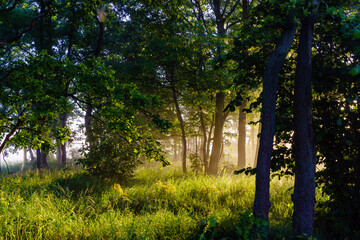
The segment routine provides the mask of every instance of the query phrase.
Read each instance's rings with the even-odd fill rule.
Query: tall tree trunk
[[[65,143],[61,145],[61,165],[64,166],[66,165],[66,154],[67,156],[66,147],[66,143]],[[67,117],[68,117],[67,115],[69,114],[65,113],[63,113],[60,115],[60,119],[62,128],[66,127]]]
[[[170,73],[170,82],[172,89],[173,96],[173,100],[175,104],[177,117],[180,124],[181,133],[182,145],[183,146],[182,151],[182,165],[183,173],[185,173],[187,172],[186,163],[187,149],[187,145],[185,129],[183,118],[182,116],[180,107],[178,102],[176,90],[175,85],[175,79],[173,66]]]
[[[225,93],[221,92],[216,92],[216,100],[215,98],[216,104],[215,120],[214,131],[214,137],[211,154],[209,163],[208,174],[213,175],[217,175],[218,171],[218,167],[220,159],[221,147],[223,136],[223,129],[225,121],[227,117],[227,113],[223,112],[225,104]],[[220,0],[213,0],[213,10],[215,15],[216,21],[216,29],[219,36],[222,37],[226,34],[224,14],[221,13],[221,5]],[[219,57],[222,53],[220,47],[217,50],[217,54]],[[216,68],[221,68],[221,62]]]
[[[90,100],[88,98],[88,102],[86,106],[85,121],[86,141],[89,145],[90,151],[91,151],[92,147],[93,136],[91,132],[91,120],[93,111],[93,107],[91,104]],[[105,32],[104,25],[103,21],[98,21],[99,28],[99,32],[97,42],[96,47],[94,51],[94,57],[97,58],[99,57],[103,48],[104,40],[104,36]]]
[[[311,237],[313,231],[315,196],[315,175],[316,153],[314,141],[314,135],[312,123],[312,90],[311,86],[312,76],[312,65],[311,61],[313,33],[314,25],[316,15],[316,11],[308,16],[306,16],[302,22],[300,34],[295,81],[294,104],[294,142],[295,164],[295,180],[294,193],[291,198],[294,204],[293,225],[293,230],[299,234],[305,233]]]
[[[61,147],[59,142],[57,147],[56,154],[56,158],[58,163],[61,164]]]
[[[41,159],[42,167],[47,168],[48,167],[47,158],[48,155],[45,153],[41,152],[41,156],[42,154]]]
[[[256,218],[260,218],[263,220],[268,221],[268,216],[270,205],[271,205],[269,196],[270,178],[270,164],[273,147],[273,142],[275,130],[275,116],[278,81],[278,76],[284,61],[289,51],[293,41],[297,26],[293,23],[290,27],[284,29],[277,45],[274,51],[267,62],[263,82],[263,91],[262,95],[263,99],[262,104],[262,113],[261,115],[262,127],[258,157],[257,161],[256,178],[256,187],[254,205],[253,213]]]
[[[207,151],[207,133],[204,118],[202,109],[200,107],[200,117],[201,127],[203,135],[203,139],[201,149],[204,166],[204,170],[206,174],[208,172]]]
[[[36,157],[37,169],[41,169],[42,167],[42,154],[40,149],[36,149]]]
[[[246,113],[242,111],[246,106],[247,102],[245,99],[239,109],[239,113],[238,130],[238,158],[237,167],[241,169],[246,167]]]
[[[207,144],[206,155],[207,153],[207,158],[209,158],[210,154],[210,146],[212,139],[213,141],[212,134],[214,126],[215,116],[216,115],[213,115],[209,131]],[[209,166],[208,164],[207,169]]]
[[[35,162],[35,157],[31,148],[27,149],[29,150],[30,156],[30,162],[33,163]]]
[[[212,149],[210,159],[208,170],[208,174],[213,175],[217,175],[218,171],[218,167],[220,159],[221,148],[223,137],[223,129],[225,121],[227,114],[223,113],[225,100],[225,94],[222,92],[220,92],[216,94],[216,107],[215,118],[214,133]]]
[[[260,137],[257,137],[261,135],[261,125],[262,127],[261,121],[258,125],[258,127],[257,136],[256,134],[254,141],[255,139],[254,146],[254,152],[253,167],[256,168],[257,166],[257,162],[259,150],[260,141]]]

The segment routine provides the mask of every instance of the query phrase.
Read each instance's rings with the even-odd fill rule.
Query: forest
[[[118,0],[0,0],[0,239],[282,239],[360,239],[360,0]],[[20,159],[16,163],[8,159],[15,155]]]

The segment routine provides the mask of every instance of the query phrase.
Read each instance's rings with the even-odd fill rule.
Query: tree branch
[[[35,24],[35,21],[38,19],[43,17],[49,13],[51,9],[51,6],[52,0],[50,0],[50,1],[46,6],[49,8],[46,11],[38,15],[32,19],[30,25],[26,28],[20,33],[16,36],[10,39],[6,40],[0,40],[0,45],[8,44],[14,42],[18,40],[27,32],[31,31]]]
[[[15,0],[12,6],[8,8],[2,9],[0,10],[0,14],[8,12],[13,10],[18,5],[19,1],[20,0]]]

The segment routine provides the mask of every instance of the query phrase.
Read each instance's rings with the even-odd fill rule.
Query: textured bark
[[[223,112],[225,104],[225,94],[222,92],[218,92],[215,99],[216,103],[215,121],[214,128],[214,136],[211,154],[209,164],[208,170],[208,174],[213,175],[217,175],[218,171],[218,167],[220,160],[221,154],[221,150],[223,135],[223,129],[225,121],[227,117],[227,114]],[[224,14],[221,13],[221,7],[220,0],[213,0],[213,10],[215,15],[216,21],[216,29],[219,36],[223,36],[226,34]],[[221,55],[221,51],[219,47],[217,54],[219,56]],[[217,67],[217,68],[221,68],[221,61]]]
[[[217,175],[218,171],[218,167],[220,159],[222,142],[223,138],[223,127],[225,122],[226,116],[224,112],[222,111],[224,110],[225,94],[221,92],[220,92],[216,94],[216,109],[215,118],[214,133],[212,149],[210,159],[208,170],[208,174],[213,175]]]
[[[238,158],[237,167],[241,169],[246,167],[246,112],[245,114],[242,110],[246,107],[247,101],[245,100],[239,108],[239,112],[238,131]]]
[[[258,157],[257,161],[256,180],[256,188],[254,206],[253,212],[255,217],[260,218],[263,220],[268,221],[268,216],[270,205],[271,205],[269,197],[270,169],[270,164],[273,147],[273,141],[275,130],[275,116],[278,81],[278,76],[284,61],[290,49],[296,30],[296,25],[294,24],[291,26],[284,29],[277,45],[274,51],[267,62],[263,82],[263,91],[262,95],[263,99],[262,104],[262,111],[261,115],[262,127]]]
[[[299,234],[305,233],[310,236],[313,230],[315,199],[315,174],[316,154],[314,140],[314,135],[312,123],[312,91],[311,87],[312,73],[312,65],[311,60],[313,33],[316,12],[304,18],[301,27],[298,52],[297,61],[295,82],[294,103],[294,142],[295,164],[295,180],[294,193],[291,198],[294,204],[293,225],[293,230]]]

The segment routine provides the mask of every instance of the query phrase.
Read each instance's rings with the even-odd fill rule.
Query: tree
[[[313,230],[315,199],[315,177],[316,155],[313,126],[312,121],[312,90],[311,86],[312,80],[312,63],[311,65],[313,32],[315,19],[319,5],[319,1],[313,1],[311,5],[314,10],[302,20],[299,41],[295,81],[294,106],[294,135],[295,169],[295,180],[294,193],[291,198],[294,204],[293,225],[294,231],[300,234],[305,233],[311,237]]]

